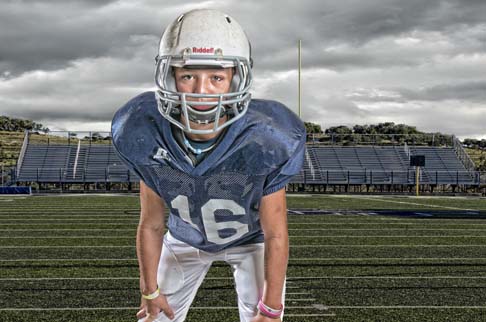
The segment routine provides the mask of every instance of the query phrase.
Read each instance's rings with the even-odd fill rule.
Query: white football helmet
[[[241,118],[247,110],[251,97],[249,92],[252,82],[252,72],[251,45],[242,27],[231,17],[217,10],[194,10],[181,15],[165,29],[159,44],[159,50],[156,60],[156,67],[155,80],[157,87],[156,94],[159,112],[168,120],[186,132],[198,134],[205,134],[217,132]],[[221,94],[199,94],[178,92],[175,83],[173,67],[179,67],[192,68],[221,68],[234,67],[234,72],[230,92]],[[192,128],[189,120],[196,123],[203,124],[215,123],[211,129],[203,130]],[[203,111],[192,108],[191,104],[214,106],[213,108]],[[223,115],[228,115],[226,122],[220,125]],[[184,116],[185,122],[181,122],[180,115]],[[203,101],[193,101],[199,98]]]

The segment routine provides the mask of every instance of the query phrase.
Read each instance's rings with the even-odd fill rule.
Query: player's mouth
[[[198,111],[205,111],[209,110],[214,109],[214,108],[216,105],[217,104],[213,105],[199,105],[191,104],[190,107]]]

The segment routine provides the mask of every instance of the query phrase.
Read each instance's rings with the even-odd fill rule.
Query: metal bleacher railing
[[[293,183],[316,184],[330,184],[358,185],[362,184],[377,185],[415,185],[415,170],[403,171],[392,170],[388,171],[370,170],[366,169],[360,170],[318,170],[318,178],[315,171],[313,176],[305,169],[291,181]],[[486,183],[484,175],[476,171],[472,177],[469,171],[457,171],[453,172],[447,171],[421,171],[420,178],[420,183],[425,184],[438,185],[442,184],[467,185],[477,185]]]
[[[308,142],[312,144],[325,145],[392,145],[403,146],[405,143],[410,146],[420,145],[435,146],[452,146],[453,142],[454,136],[431,133],[409,134],[397,134],[393,133],[387,134],[359,134],[355,133],[349,134],[338,133],[320,134],[310,133],[312,134],[308,134]]]
[[[38,168],[33,168],[29,169],[28,173],[22,173],[20,177],[17,177],[17,181],[28,181],[58,183],[72,183],[95,182],[137,182],[141,179],[136,174],[127,169],[123,166],[107,166],[109,167],[95,169],[83,168],[81,172],[74,178],[69,174],[68,169],[64,168],[52,168],[48,167]]]
[[[475,164],[465,150],[462,144],[457,137],[453,136],[453,147],[457,156],[468,170],[473,171],[475,170]]]
[[[17,163],[17,170],[16,175],[19,176],[19,172],[22,166],[24,157],[25,156],[25,152],[27,148],[28,144],[29,136],[29,132],[27,129],[24,133],[24,138],[19,156]]]

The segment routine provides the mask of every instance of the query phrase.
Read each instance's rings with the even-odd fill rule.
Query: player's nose
[[[207,94],[209,86],[208,81],[206,78],[202,77],[198,77],[194,85],[194,93],[197,94]]]

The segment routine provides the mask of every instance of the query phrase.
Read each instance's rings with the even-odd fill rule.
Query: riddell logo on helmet
[[[193,47],[192,50],[193,53],[214,53],[214,48],[210,47],[212,48],[206,48],[200,47],[202,48]]]

